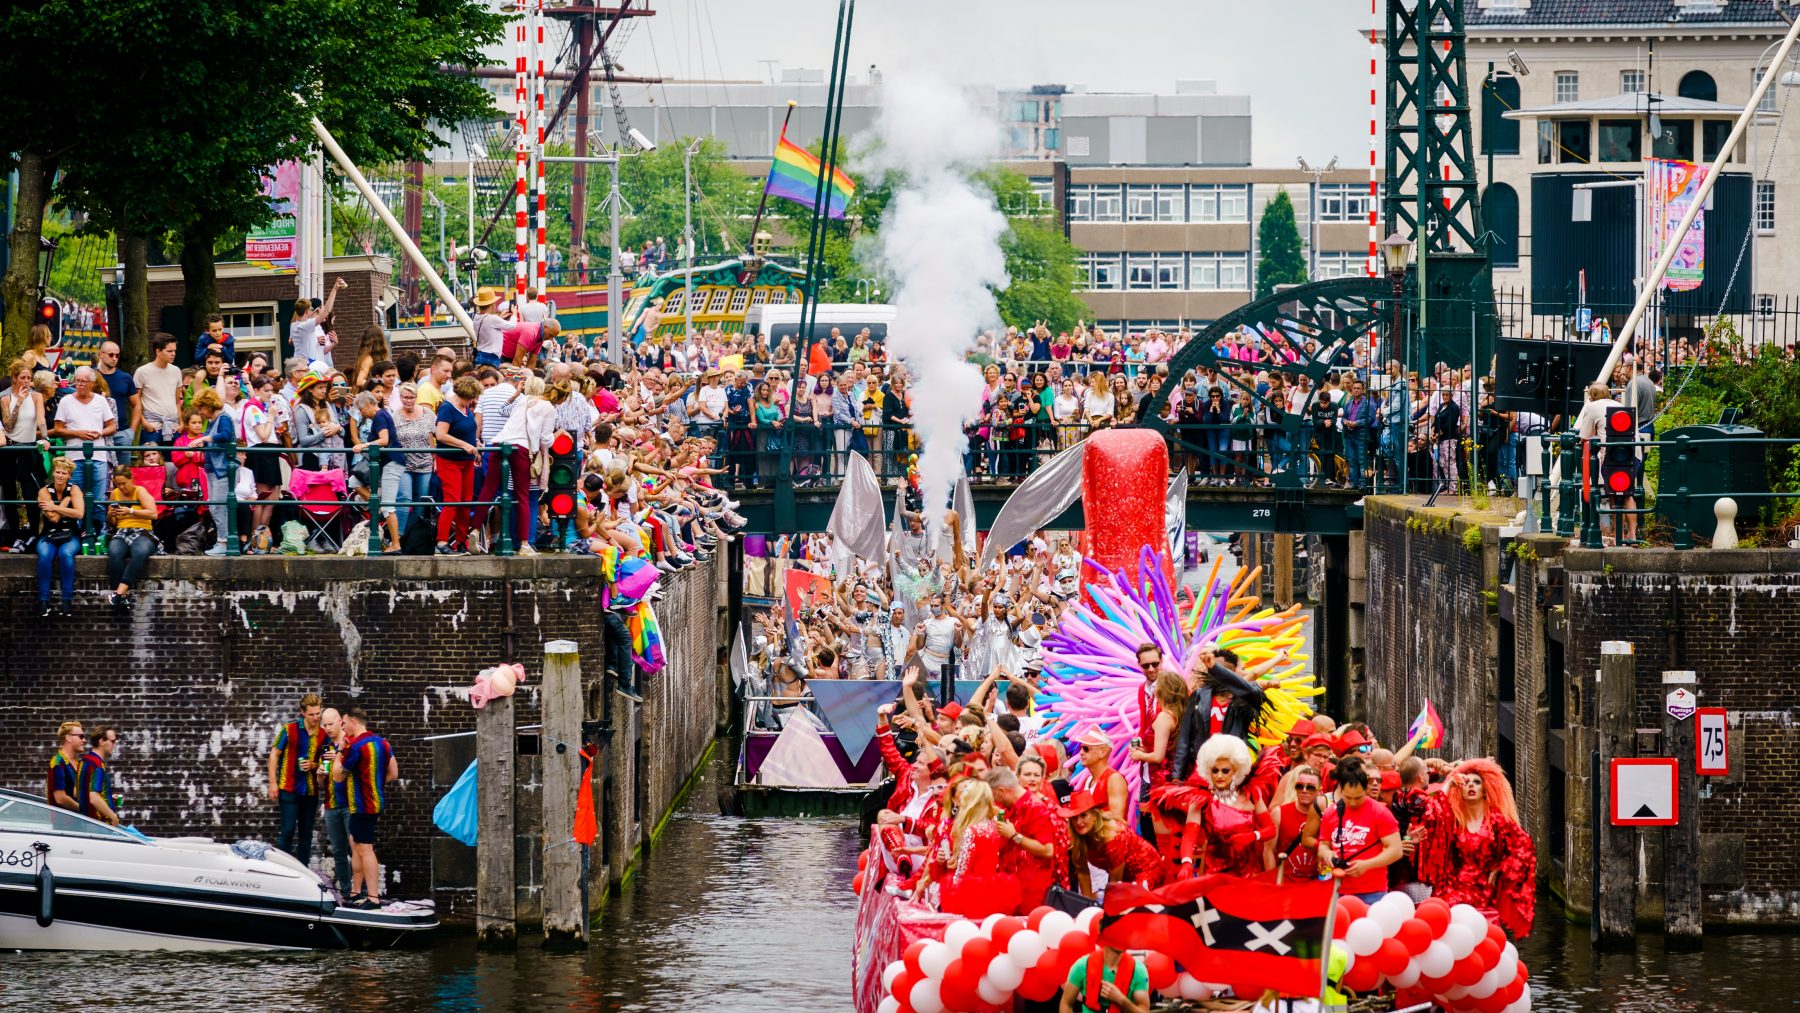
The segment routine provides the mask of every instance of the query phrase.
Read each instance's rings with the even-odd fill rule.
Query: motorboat
[[[343,906],[329,881],[280,850],[254,842],[227,844],[200,837],[151,838],[51,805],[41,798],[0,788],[0,949],[108,950],[332,949],[388,946],[438,925],[435,909],[428,904],[394,903],[377,910]]]

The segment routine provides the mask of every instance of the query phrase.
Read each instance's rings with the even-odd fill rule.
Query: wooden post
[[[476,925],[478,946],[510,948],[517,940],[514,850],[515,810],[516,735],[513,697],[492,698],[477,714],[478,837],[477,852]]]
[[[546,644],[541,704],[543,724],[541,759],[543,790],[543,929],[546,945],[587,945],[587,921],[582,889],[580,848],[571,838],[581,771],[580,745],[583,710],[578,646],[573,641],[557,640]]]
[[[1276,533],[1273,537],[1273,595],[1275,608],[1280,609],[1292,604],[1295,600],[1294,587],[1294,535],[1285,533]]]
[[[1594,794],[1600,813],[1600,835],[1595,844],[1597,854],[1599,943],[1603,947],[1632,946],[1635,935],[1638,830],[1611,825],[1610,760],[1635,756],[1635,657],[1631,641],[1606,641],[1602,642],[1595,714],[1598,750],[1602,763]]]
[[[1700,806],[1698,778],[1696,768],[1696,720],[1692,715],[1678,720],[1669,714],[1665,706],[1662,716],[1663,741],[1666,754],[1678,760],[1678,770],[1676,787],[1680,824],[1665,829],[1664,854],[1664,914],[1665,948],[1698,949],[1702,934],[1702,897],[1700,871]],[[1679,687],[1693,689],[1696,678],[1694,671],[1666,671],[1662,673],[1662,684],[1669,689]]]

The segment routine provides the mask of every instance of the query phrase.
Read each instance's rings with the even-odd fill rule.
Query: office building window
[[[1364,276],[1367,259],[1366,255],[1352,252],[1339,251],[1319,252],[1317,259],[1317,270],[1313,280],[1327,280],[1345,277]]]
[[[1324,222],[1366,222],[1371,208],[1369,189],[1367,183],[1321,183],[1318,188],[1319,207],[1317,220]]]
[[[272,356],[278,351],[279,329],[275,321],[275,308],[271,304],[251,307],[221,308],[221,314],[225,328],[234,338],[234,347],[240,359],[246,360],[250,352],[264,352]]]
[[[1178,252],[1155,253],[1155,289],[1177,292],[1186,288],[1186,255]]]
[[[1555,73],[1554,80],[1554,100],[1559,103],[1579,101],[1579,77],[1577,72],[1569,71],[1560,71]]]
[[[1621,94],[1633,94],[1645,92],[1645,71],[1637,69],[1628,69],[1620,71],[1621,87]]]
[[[1065,213],[1068,222],[1089,222],[1093,220],[1092,186],[1087,184],[1072,184],[1067,187]]]
[[[1703,71],[1696,70],[1684,74],[1678,85],[1678,96],[1685,98],[1692,98],[1707,101],[1717,101],[1717,85],[1711,75]]]
[[[1147,222],[1155,219],[1156,201],[1155,186],[1147,184],[1132,184],[1125,187],[1125,217],[1128,222]]]
[[[1156,279],[1157,269],[1156,254],[1127,253],[1125,258],[1126,289],[1131,290],[1146,291],[1157,289]]]
[[[1189,289],[1196,291],[1232,291],[1248,289],[1248,255],[1244,253],[1226,253],[1201,252],[1189,254]]]
[[[1565,164],[1585,164],[1590,162],[1590,147],[1591,125],[1589,120],[1557,120],[1557,145],[1561,151],[1559,161]]]
[[[1520,88],[1518,79],[1510,75],[1495,77],[1490,86],[1483,89],[1482,120],[1482,151],[1501,155],[1518,155],[1520,150],[1520,121],[1506,119],[1504,114],[1520,107]]]
[[[1093,222],[1119,222],[1123,220],[1123,198],[1120,184],[1093,184],[1092,188],[1093,196]]]
[[[1156,199],[1155,220],[1159,222],[1183,222],[1187,221],[1186,196],[1186,187],[1180,184],[1157,184],[1156,189]]]
[[[1600,120],[1598,135],[1599,162],[1634,162],[1639,160],[1641,152],[1641,128],[1637,120]]]
[[[1764,94],[1757,107],[1757,112],[1777,112],[1777,92],[1781,90],[1778,82],[1771,86]],[[1766,68],[1759,68],[1753,72],[1753,80],[1752,85],[1753,89],[1760,84],[1767,70]]]
[[[1774,318],[1776,310],[1776,297],[1771,294],[1757,294],[1755,298],[1755,309],[1757,317],[1767,319]]]
[[[1702,124],[1702,160],[1709,163],[1717,158],[1730,134],[1733,124],[1731,120],[1704,120]]]
[[[1759,233],[1773,233],[1776,229],[1775,183],[1771,181],[1759,180],[1755,186],[1755,202],[1754,206],[1755,226]]]
[[[1226,185],[1206,184],[1195,184],[1189,187],[1189,210],[1188,221],[1197,222],[1241,223],[1249,220],[1249,191],[1247,185],[1235,184]]]
[[[1053,206],[1054,190],[1054,179],[1050,177],[1029,177],[1028,182],[1035,202],[1034,213],[1039,214],[1049,214]]]
[[[1087,289],[1092,290],[1118,290],[1122,288],[1121,255],[1116,253],[1094,253],[1083,255],[1080,259],[1080,266],[1087,276]]]
[[[1694,131],[1694,120],[1673,120],[1663,117],[1660,121],[1661,131],[1653,140],[1652,151],[1654,158],[1666,159],[1691,160],[1693,155]]]

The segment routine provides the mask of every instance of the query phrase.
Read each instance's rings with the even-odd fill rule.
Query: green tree
[[[1278,285],[1305,283],[1309,279],[1301,236],[1297,226],[1295,212],[1291,199],[1284,187],[1268,203],[1258,225],[1258,240],[1259,254],[1254,297],[1260,299],[1272,293]]]
[[[683,234],[685,210],[683,152],[693,139],[683,138],[621,162],[621,190],[630,214],[621,223],[621,242],[635,247],[662,237],[672,254]],[[721,252],[727,235],[732,252],[744,250],[750,239],[750,221],[761,195],[756,182],[730,166],[725,156],[725,144],[715,138],[704,139],[691,162],[694,192],[692,210],[697,249]],[[605,243],[605,217],[596,218],[599,202],[606,196],[604,174],[600,174],[600,187],[590,186],[596,213],[590,214],[589,245],[597,247]]]

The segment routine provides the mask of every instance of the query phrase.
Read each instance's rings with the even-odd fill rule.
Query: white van
[[[847,339],[853,339],[865,327],[869,329],[872,339],[877,342],[883,342],[897,313],[893,306],[882,304],[818,304],[813,334],[817,338],[828,338],[834,327]],[[799,340],[802,306],[795,304],[778,304],[753,307],[746,312],[745,333],[763,336],[772,349],[784,336]]]

